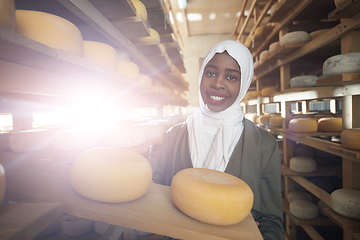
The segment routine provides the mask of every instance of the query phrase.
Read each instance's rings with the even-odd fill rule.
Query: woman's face
[[[200,85],[201,95],[205,104],[206,104],[211,111],[218,112],[222,111],[226,109],[234,103],[238,95],[240,90],[240,86],[241,78],[240,68],[238,64],[226,51],[222,53],[217,53],[207,64],[204,71]]]

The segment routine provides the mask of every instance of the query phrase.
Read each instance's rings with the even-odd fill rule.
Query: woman
[[[170,186],[173,176],[182,169],[195,167],[213,169],[229,173],[240,178],[250,186],[254,194],[254,202],[252,214],[264,238],[278,240],[283,239],[282,218],[280,156],[276,139],[270,134],[246,119],[240,107],[240,102],[245,95],[250,85],[253,74],[253,59],[248,49],[237,41],[228,40],[216,44],[209,52],[204,60],[199,76],[200,102],[200,107],[194,115],[189,116],[185,122],[174,126],[166,133],[158,163],[154,172],[153,178],[156,183],[163,184]]]

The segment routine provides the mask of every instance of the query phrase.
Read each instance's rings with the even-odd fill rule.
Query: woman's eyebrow
[[[225,70],[227,71],[236,72],[240,74],[242,73],[239,71],[240,70],[226,68]]]

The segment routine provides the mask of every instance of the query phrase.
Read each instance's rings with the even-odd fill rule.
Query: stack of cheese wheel
[[[326,77],[343,74],[352,73],[359,73],[360,71],[360,52],[352,52],[354,53],[349,53],[336,55],[329,58],[324,61],[323,66],[323,75]]]
[[[151,28],[149,28],[149,34],[151,35],[144,37],[136,38],[135,37],[134,42],[138,43],[149,42],[153,42],[160,43],[160,36],[157,31]]]
[[[103,202],[112,203],[126,202],[140,198],[148,191],[152,181],[152,169],[150,164],[146,158],[140,154],[133,151],[123,149],[102,147],[88,150],[80,154],[74,161],[71,167],[70,179],[72,187],[81,195],[92,200]]]
[[[141,16],[144,21],[146,22],[148,19],[148,15],[147,10],[145,6],[141,1],[137,0],[131,0],[135,7],[136,11],[136,15]]]
[[[269,47],[270,54],[271,56],[276,54],[281,50],[281,46],[279,41],[277,41],[275,42],[270,44]]]
[[[339,215],[350,218],[360,220],[360,190],[350,189],[338,189],[331,193],[330,197],[332,210],[339,214]]]
[[[138,65],[130,61],[119,60],[117,64],[117,72],[122,76],[124,76],[134,81],[138,81],[140,76],[140,71]]]
[[[271,95],[277,92],[277,87],[266,87],[262,89],[261,92],[261,96],[266,97]]]
[[[316,161],[314,159],[306,157],[293,157],[290,159],[290,163],[289,166],[292,171],[302,173],[310,173],[316,171],[317,167]]]
[[[311,118],[300,118],[296,119],[291,119],[289,122],[288,127],[291,132],[298,133],[312,133],[317,132],[318,128],[318,124],[316,120]]]
[[[16,31],[17,33],[33,40],[41,43],[53,48],[63,50],[82,57],[84,48],[83,45],[83,41],[81,33],[77,27],[72,23],[65,19],[55,15],[43,12],[27,10],[16,10]]]
[[[310,220],[315,219],[318,215],[318,209],[316,205],[312,202],[305,200],[295,200],[291,202],[289,206],[290,213],[297,218],[305,220]]]
[[[299,200],[305,200],[311,202],[312,202],[313,199],[311,194],[309,192],[301,191],[290,191],[288,194],[288,202],[291,203],[292,201]]]
[[[360,150],[360,128],[354,128],[350,129],[346,129],[341,132],[340,139],[342,146],[344,146],[346,148],[354,150]]]
[[[14,0],[1,0],[0,3],[0,27],[13,31],[15,30],[16,21],[15,20],[15,4]]]
[[[272,127],[282,127],[283,121],[283,119],[281,115],[277,115],[275,116],[271,116],[269,119],[269,125]]]
[[[285,46],[286,44],[301,43],[305,43],[310,41],[310,38],[309,33],[308,33],[304,31],[293,31],[295,32],[290,32],[284,35],[280,38],[280,44],[281,46]]]
[[[95,63],[105,67],[114,71],[118,70],[117,69],[118,61],[118,54],[116,50],[116,49],[109,45],[104,43],[93,41],[84,41],[84,58],[89,60]]]
[[[9,145],[11,150],[15,152],[30,152],[53,149],[52,146],[52,139],[55,134],[55,131],[50,129],[32,129],[30,130],[18,131],[11,134],[9,138]]]
[[[312,40],[318,37],[329,30],[330,29],[322,29],[314,31],[309,34],[310,35],[310,39]]]
[[[251,188],[242,180],[230,174],[214,170],[202,168],[187,168],[176,173],[171,184],[171,195],[174,203],[181,212],[199,221],[210,224],[223,226],[232,225],[240,222],[248,216],[253,205],[254,197]]]
[[[342,118],[340,117],[327,117],[323,118],[320,118],[318,121],[318,130],[322,132],[342,132]]]
[[[297,76],[290,79],[290,87],[293,88],[309,87],[313,87],[316,86],[316,83],[318,79],[318,77],[314,75],[305,75],[301,76]]]
[[[121,125],[123,126],[119,126],[109,127],[109,128],[105,130],[103,137],[103,144],[108,147],[127,148],[131,148],[140,146],[146,143],[147,139],[147,138],[144,131],[143,131],[141,127],[132,125]]]

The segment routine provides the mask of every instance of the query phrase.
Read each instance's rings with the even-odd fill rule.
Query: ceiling
[[[181,35],[184,36],[190,36],[212,34],[232,34],[234,31],[236,23],[240,14],[240,11],[244,3],[244,0],[187,0],[187,5],[185,9],[180,9],[179,7],[178,0],[169,0],[171,7],[171,12],[173,16],[173,20],[176,24]],[[250,8],[252,0],[246,2],[245,15]],[[251,26],[251,20],[248,25]]]

